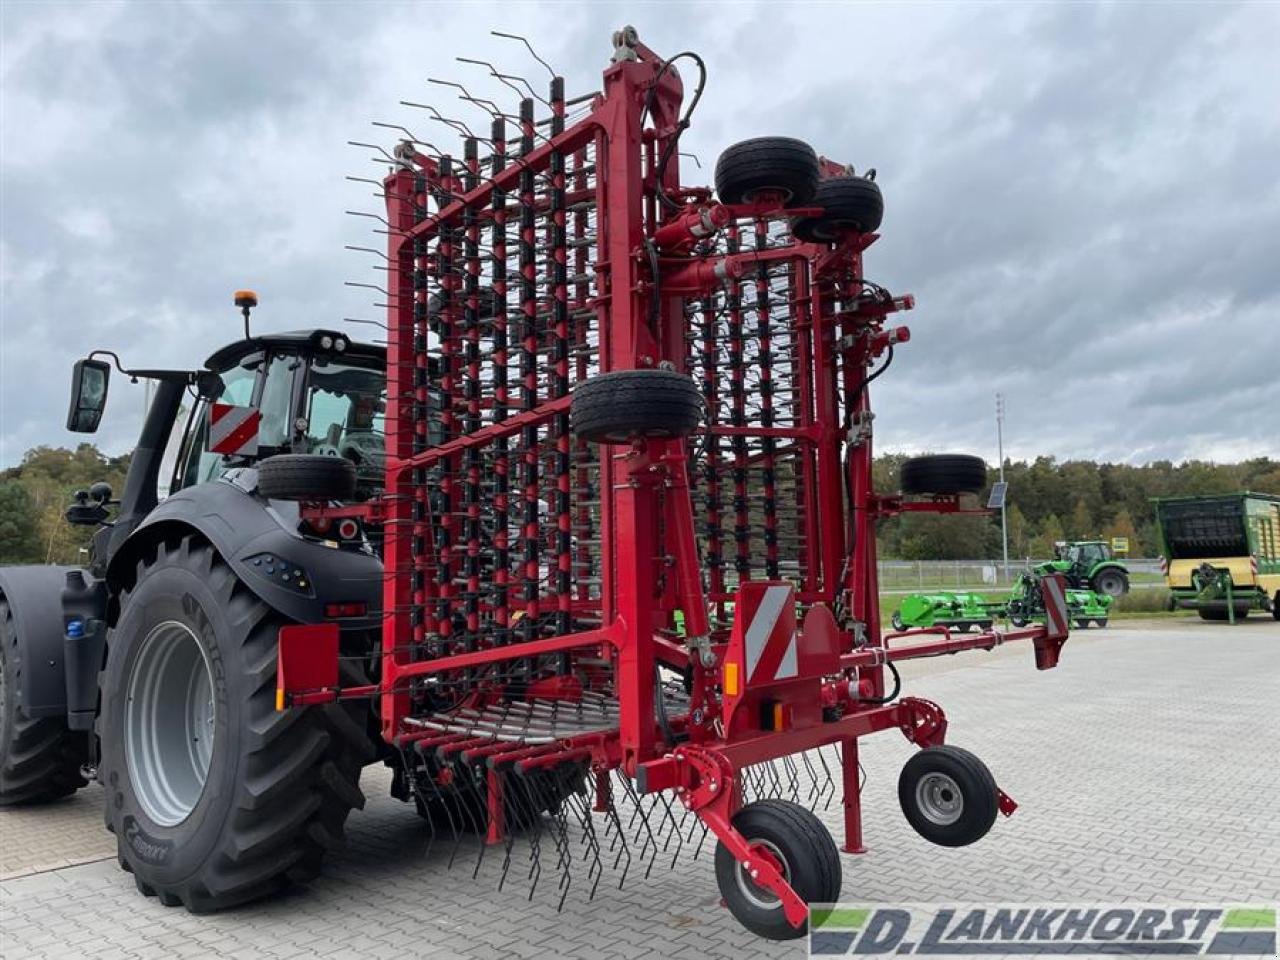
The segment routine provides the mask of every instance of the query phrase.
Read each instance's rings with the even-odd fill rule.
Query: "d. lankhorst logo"
[[[1199,955],[1277,958],[1277,905],[1207,904],[923,904],[879,905],[838,904],[812,907],[809,938],[811,957],[887,955],[967,956],[1018,955],[1135,955],[1148,956]]]

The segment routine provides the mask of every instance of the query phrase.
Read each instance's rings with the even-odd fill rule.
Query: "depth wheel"
[[[948,745],[923,748],[905,764],[900,775],[898,791],[900,804],[909,823],[925,839],[942,846],[955,847],[968,845],[984,837],[994,823],[998,808],[998,792],[992,773],[976,756],[964,749]]]
[[[105,792],[105,824],[117,837],[119,859],[142,893],[197,911],[221,909],[273,893],[291,881],[306,881],[318,872],[323,854],[341,841],[344,822],[351,808],[364,806],[358,780],[361,767],[373,755],[362,709],[336,704],[275,711],[277,631],[287,622],[254,596],[206,542],[190,536],[158,546],[155,556],[139,562],[137,582],[122,595],[120,620],[109,636],[107,664],[101,679],[102,709],[97,726],[103,750],[98,772]]]
[[[780,864],[782,873],[796,893],[808,904],[838,902],[841,886],[841,865],[836,844],[824,825],[813,813],[798,804],[778,799],[766,799],[744,806],[733,819],[733,825],[753,847],[762,848]],[[721,893],[731,913],[746,928],[759,936],[775,940],[795,939],[806,935],[807,924],[795,929],[786,919],[781,901],[770,891],[755,884],[749,874],[723,845],[718,843],[715,858],[716,879]]]
[[[87,759],[87,734],[69,730],[63,716],[28,718],[21,705],[21,658],[17,649],[18,637],[9,605],[0,598],[0,806],[47,802],[68,796],[87,784],[80,770]]]

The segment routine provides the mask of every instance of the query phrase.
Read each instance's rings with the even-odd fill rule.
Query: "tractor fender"
[[[17,693],[23,713],[30,718],[62,716],[66,713],[66,665],[64,655],[64,617],[61,597],[69,573],[82,572],[80,568],[67,566],[32,566],[0,567],[0,597],[9,606],[21,669],[21,684]]]
[[[377,556],[341,549],[302,536],[298,531],[298,504],[284,501],[268,501],[256,496],[256,470],[249,468],[230,473],[221,479],[191,487],[171,495],[154,509],[111,557],[106,577],[117,600],[109,614],[113,624],[118,616],[118,593],[133,581],[138,561],[158,542],[194,531],[206,539],[253,593],[279,613],[300,623],[324,623],[326,603],[365,603],[366,615],[342,619],[340,626],[345,630],[380,629],[383,567]]]

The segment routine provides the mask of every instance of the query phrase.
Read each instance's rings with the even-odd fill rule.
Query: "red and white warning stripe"
[[[209,448],[211,452],[228,455],[255,456],[258,451],[258,439],[261,415],[257,408],[215,403],[211,404],[209,411]]]
[[[1253,577],[1256,578],[1258,574],[1259,570],[1258,560],[1256,556],[1252,555],[1250,557],[1250,566]]]
[[[746,660],[745,671],[748,684],[791,678],[798,676],[797,641],[794,611],[794,589],[788,585],[773,585],[764,588],[758,595],[759,599],[755,609],[745,611],[749,618],[744,640]]]
[[[1160,563],[1160,572],[1162,576],[1167,576],[1169,568],[1168,560],[1161,556]]]
[[[1068,632],[1068,611],[1063,577],[1055,576],[1045,576],[1042,581],[1042,593],[1046,616],[1047,635],[1051,638],[1066,636]]]

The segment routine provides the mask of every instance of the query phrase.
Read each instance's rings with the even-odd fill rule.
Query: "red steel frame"
[[[365,513],[384,524],[385,622],[379,682],[356,690],[292,690],[292,704],[377,693],[384,738],[400,747],[426,742],[531,768],[586,758],[599,774],[619,766],[645,792],[673,788],[762,885],[780,895],[792,924],[804,922],[805,908],[765,850],[752,848],[732,826],[742,768],[828,744],[842,744],[846,852],[862,851],[857,738],[894,727],[920,746],[942,742],[947,722],[939,706],[913,697],[884,703],[886,663],[1032,639],[1039,668],[1053,667],[1066,634],[1065,616],[1025,630],[953,638],[945,628],[884,635],[879,615],[874,523],[903,511],[965,510],[956,496],[911,501],[874,492],[867,370],[910,333],[885,321],[914,302],[863,283],[862,259],[876,235],[849,234],[834,244],[801,244],[780,231],[786,218],[821,210],[781,210],[781,196],[725,208],[704,188],[682,189],[676,150],[683,88],[677,73],[638,42],[635,59],[611,64],[584,117],[567,124],[562,81],[552,82],[549,124],[535,125],[531,100],[522,105],[519,139],[509,145],[505,121],[495,120],[483,177],[474,137],[460,160],[399,149],[400,166],[385,179],[390,261],[386,496]],[[512,664],[557,664],[562,678],[576,671],[581,658],[608,663],[608,691],[619,701],[619,729],[537,746],[425,733],[405,723],[418,709],[414,683]],[[700,375],[713,415],[700,477],[691,470],[702,437],[586,447],[567,430],[572,386],[590,373],[662,367]],[[777,586],[802,619],[779,638],[798,649],[798,673],[784,680],[749,681],[746,607]],[[686,738],[668,744],[654,712],[655,664],[692,669],[690,712],[673,720]],[[748,474],[757,468],[764,477],[763,578],[754,567]],[[795,483],[796,539],[782,546],[775,483]],[[586,521],[599,524],[598,593],[581,584]],[[723,479],[734,486],[735,575],[726,573]],[[503,836],[498,780],[490,776],[491,841]],[[443,444],[429,442],[435,395],[443,395]],[[749,387],[742,354],[751,339],[761,386]],[[598,509],[583,506],[589,471],[597,471]],[[786,280],[781,327],[771,279],[779,272]],[[482,324],[482,276],[497,305]],[[551,494],[555,527],[542,530],[544,491]],[[745,409],[754,389],[763,422],[747,422]],[[474,698],[504,697],[503,689],[476,683]],[[484,510],[499,518],[486,539],[480,521]],[[695,521],[695,499],[705,505],[702,537]],[[720,323],[727,332],[728,364],[721,362]],[[675,611],[682,615],[684,642],[671,631]],[[734,604],[733,629],[707,616],[725,617]],[[514,238],[519,269],[509,270]]]

